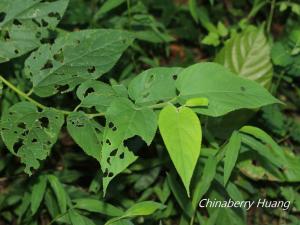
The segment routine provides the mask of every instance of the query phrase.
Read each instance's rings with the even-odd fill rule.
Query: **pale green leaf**
[[[123,144],[125,140],[138,134],[149,146],[155,135],[157,127],[157,121],[156,114],[150,108],[137,108],[130,100],[123,98],[119,98],[112,102],[111,106],[106,110],[106,126],[104,130],[101,163],[101,167],[104,174],[103,180],[104,192],[105,194],[107,186],[112,179],[118,174],[128,167],[131,163],[135,161],[137,157]]]
[[[254,81],[248,80],[235,75],[219,64],[213,63],[199,63],[186,68],[180,72],[176,85],[180,93],[179,96],[179,100],[184,104],[188,99],[200,97],[208,99],[209,103],[208,107],[201,107],[194,109],[195,111],[205,115],[216,116],[220,116],[235,110],[245,108],[258,108],[262,106],[281,102],[273,97],[269,92]]]
[[[190,193],[189,188],[191,180],[200,152],[202,136],[201,127],[200,122],[196,114],[190,109],[186,107],[177,108],[173,105],[169,105],[162,109],[159,115],[159,129],[169,154],[174,165],[176,169],[182,180],[189,197]]]
[[[46,191],[47,181],[47,177],[43,176],[40,176],[37,180],[37,182],[33,185],[32,189],[31,198],[31,210],[33,216],[37,211],[43,199],[45,191]]]
[[[67,123],[67,127],[68,131],[71,136],[79,146],[83,149],[86,154],[93,157],[99,161],[100,161],[101,155],[101,150],[102,146],[101,143],[102,137],[101,132],[102,128],[97,122],[92,119],[88,117],[82,112],[72,112],[69,116],[68,114]]]
[[[39,160],[44,160],[49,155],[51,148],[57,140],[57,137],[64,122],[63,115],[49,108],[39,112],[34,104],[27,102],[21,102],[14,105],[5,112],[1,120],[1,135],[4,142],[10,151],[21,158],[21,162],[26,165],[25,172],[31,175],[31,168],[38,169],[39,165]]]
[[[270,52],[270,45],[266,37],[262,28],[256,28],[250,27],[241,33],[236,35],[231,38],[226,42],[224,47],[219,53],[216,57],[215,61],[223,65],[235,74],[257,82],[263,86],[267,88],[270,86],[273,73]]]
[[[60,91],[64,92],[73,90],[76,86],[86,80],[99,78],[102,75],[110,70],[116,63],[122,54],[133,41],[132,35],[126,31],[107,29],[94,29],[68,33],[61,37],[56,39],[54,45],[43,45],[27,59],[25,63],[27,74],[30,76],[33,83],[34,90],[37,95],[44,97],[53,95]]]
[[[60,0],[48,2],[40,0],[1,0],[0,5],[0,11],[4,16],[3,20],[0,23],[0,28],[1,32],[0,37],[0,63],[22,55],[40,46],[44,39],[49,36],[49,29],[55,28],[61,19],[67,7],[69,0]]]
[[[192,98],[187,100],[185,104],[185,106],[192,107],[207,106],[208,106],[209,103],[207,98],[203,98],[199,97],[201,98]]]
[[[238,132],[235,131],[230,138],[230,139],[226,146],[225,147],[224,170],[224,185],[226,185],[230,177],[232,171],[236,163],[241,145],[241,138]]]
[[[140,104],[144,105],[148,104],[154,104],[163,101],[167,101],[175,97],[176,97],[175,81],[178,77],[178,73],[182,70],[182,68],[176,67],[172,68],[162,67],[149,69],[143,72],[134,78],[130,83],[128,87],[129,96],[134,100],[136,104]]]

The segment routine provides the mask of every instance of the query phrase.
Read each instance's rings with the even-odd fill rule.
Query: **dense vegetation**
[[[300,3],[296,0],[245,0],[241,1],[155,0],[0,0],[0,173],[0,224],[48,225],[52,224],[95,225],[107,224],[124,225],[140,224],[185,225],[299,224],[300,198],[300,116]],[[240,201],[290,201],[289,208],[277,207],[213,207],[199,208],[200,199]]]

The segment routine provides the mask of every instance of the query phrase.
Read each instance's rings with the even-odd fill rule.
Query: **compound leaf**
[[[30,77],[33,83],[34,90],[37,95],[44,97],[53,95],[60,91],[64,92],[73,90],[76,86],[86,80],[99,78],[102,75],[107,72],[113,67],[120,57],[121,55],[133,41],[132,35],[125,31],[109,29],[94,29],[75,32],[65,34],[63,37],[57,38],[53,45],[43,45],[27,59],[25,64],[27,73]]]
[[[0,37],[0,63],[20,56],[40,46],[42,42],[49,37],[50,29],[55,28],[61,19],[67,7],[69,0],[44,1],[40,0],[1,0],[0,5],[0,12],[2,16],[0,23],[0,28],[1,32]]]
[[[211,116],[220,116],[241,108],[258,108],[262,106],[281,102],[273,97],[267,90],[256,83],[256,82],[239,77],[235,75],[221,65],[214,63],[199,63],[188,67],[180,72],[176,85],[180,93],[179,96],[179,100],[184,104],[189,99],[198,97],[207,98],[209,103],[207,107],[194,108],[195,111],[199,113]]]
[[[190,193],[189,188],[191,179],[200,153],[202,135],[200,122],[196,114],[189,108],[185,107],[177,108],[172,105],[168,105],[160,112],[159,117],[159,129],[169,154],[174,165],[182,180],[189,197]]]
[[[21,102],[12,106],[9,110],[5,112],[1,120],[1,135],[4,142],[10,151],[21,158],[21,162],[25,164],[25,172],[31,175],[31,168],[36,169],[39,167],[39,160],[44,160],[49,155],[51,148],[57,140],[57,137],[64,122],[64,119],[61,113],[59,113],[52,109],[46,109],[41,112],[31,103],[27,102]]]

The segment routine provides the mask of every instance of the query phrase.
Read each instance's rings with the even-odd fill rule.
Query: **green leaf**
[[[40,46],[44,39],[50,35],[49,29],[54,29],[61,19],[67,7],[69,0],[56,0],[58,1],[45,2],[41,0],[1,0],[0,5],[0,13],[5,16],[0,23],[0,28],[1,32],[0,37],[0,63],[1,63],[20,56]]]
[[[107,84],[106,83],[94,80],[88,80],[80,85],[76,91],[77,97],[81,100],[80,107],[89,108],[95,107],[95,109],[99,112],[105,112],[110,105],[112,101],[119,97],[124,96],[122,97],[127,97],[127,89],[126,92],[126,96],[125,94],[121,94],[119,93],[114,89],[115,85],[112,86]]]
[[[209,103],[208,107],[202,107],[193,110],[199,113],[211,116],[220,116],[235,110],[245,108],[258,108],[262,106],[281,102],[273,97],[267,90],[256,83],[256,82],[239,77],[235,75],[219,64],[213,63],[199,63],[186,68],[179,75],[176,85],[180,93],[179,96],[179,100],[184,104],[188,99],[200,97],[208,99]]]
[[[43,176],[39,176],[36,184],[34,184],[32,188],[31,201],[31,210],[33,216],[37,211],[43,199],[45,191],[46,191],[47,181],[47,177]]]
[[[183,69],[176,67],[173,68],[160,67],[156,68],[148,69],[137,76],[129,83],[128,90],[130,98],[134,100],[136,104],[146,105],[153,104],[157,103],[161,101],[167,101],[175,97],[176,97],[176,92],[175,81],[178,77],[178,73]]]
[[[56,176],[52,175],[48,175],[48,180],[54,192],[60,209],[61,213],[65,213],[67,208],[67,196],[65,191],[64,188],[61,183]]]
[[[76,211],[72,209],[71,208],[68,212],[68,216],[70,221],[72,225],[86,225],[85,221],[82,215],[81,215]]]
[[[69,133],[78,145],[83,149],[86,154],[93,157],[99,161],[100,161],[101,155],[101,150],[102,146],[101,143],[102,137],[101,132],[102,128],[97,122],[92,119],[88,118],[83,112],[72,112],[69,116],[68,114],[67,123],[67,128]]]
[[[177,108],[173,105],[169,105],[162,109],[159,115],[159,129],[169,154],[173,162],[176,169],[182,180],[189,197],[190,193],[189,188],[191,180],[198,158],[200,154],[202,135],[200,122],[196,114],[190,109],[186,107]]]
[[[185,106],[190,107],[208,106],[209,102],[207,98],[190,98],[192,99],[188,99],[185,104]]]
[[[170,188],[177,202],[181,208],[183,212],[184,215],[190,217],[190,218],[192,217],[194,212],[192,204],[190,200],[185,193],[185,192],[182,185],[180,185],[176,176],[174,175],[176,174],[169,173],[171,174],[167,174],[167,181]]]
[[[1,129],[1,135],[4,142],[11,152],[21,158],[21,162],[25,164],[25,172],[31,175],[31,168],[38,169],[39,165],[39,160],[44,160],[49,155],[51,148],[57,140],[57,137],[64,122],[62,114],[50,109],[46,109],[41,112],[31,103],[27,102],[21,102],[14,105],[7,111],[5,111],[0,123]]]
[[[238,132],[234,131],[234,132],[230,138],[229,142],[228,143],[225,147],[224,170],[224,185],[226,185],[230,177],[232,171],[236,163],[241,145],[241,138]]]
[[[210,156],[206,161],[205,164],[200,180],[198,180],[195,186],[192,201],[192,205],[195,210],[201,199],[204,195],[209,189],[214,178],[215,177],[218,163],[218,161],[214,156]]]
[[[122,219],[135,217],[140,216],[147,216],[153,214],[155,211],[164,209],[165,207],[164,205],[153,201],[143,201],[145,202],[140,202],[135,204],[126,211],[122,216],[114,218],[106,222],[105,225],[113,224],[113,223]]]
[[[252,27],[245,30],[240,34],[235,35],[226,42],[224,47],[219,53],[216,57],[215,61],[223,65],[235,74],[257,82],[263,86],[267,88],[270,86],[273,73],[273,71],[270,54],[270,46],[264,33],[263,28],[256,28]]]
[[[107,13],[112,10],[119,6],[126,1],[124,0],[108,0],[104,2],[103,5],[101,5],[100,9],[97,11],[94,17],[95,20],[96,18],[96,20],[100,18]]]
[[[69,33],[57,39],[53,45],[43,45],[26,60],[25,64],[27,73],[30,77],[33,83],[34,90],[36,94],[42,97],[50,96],[55,94],[61,90],[64,92],[73,90],[76,86],[86,80],[99,78],[102,75],[110,70],[116,63],[122,54],[133,41],[132,35],[126,31],[107,29],[97,29],[93,30],[87,30]]]
[[[85,210],[90,212],[99,213],[104,215],[113,216],[119,216],[123,215],[124,211],[108,203],[104,202],[94,199],[83,198],[81,199],[77,199],[73,200],[75,205],[74,207],[78,209]]]
[[[284,67],[289,65],[293,63],[293,59],[288,51],[283,44],[284,43],[278,42],[277,43],[276,42],[272,48],[271,53],[272,60],[274,64],[280,66]]]
[[[157,127],[157,121],[156,114],[150,108],[137,108],[130,100],[123,98],[119,98],[112,102],[111,106],[106,110],[106,125],[103,136],[103,142],[101,163],[101,167],[104,174],[103,180],[104,194],[109,183],[117,174],[118,174],[128,167],[131,163],[135,161],[137,157],[123,144],[125,140],[136,135],[140,136],[148,145],[151,143],[155,135]]]

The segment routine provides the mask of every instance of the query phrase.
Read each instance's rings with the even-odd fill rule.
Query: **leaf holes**
[[[55,87],[57,90],[57,91],[62,93],[67,91],[69,89],[69,85],[67,84],[63,85],[55,85]]]
[[[61,17],[59,13],[57,12],[51,12],[47,15],[50,17],[55,17],[58,21],[61,20]]]
[[[113,156],[111,157],[116,156],[118,150],[116,149],[115,149],[111,151],[110,156]]]
[[[34,137],[31,142],[34,143],[38,142],[37,141],[36,137],[35,139]]]
[[[19,54],[19,50],[17,49],[15,49],[14,52],[15,54]]]
[[[43,19],[41,21],[43,27],[47,27],[48,26],[48,22]]]
[[[91,87],[87,89],[84,94],[84,97],[86,97],[90,94],[96,91]]]
[[[13,22],[13,24],[17,26],[21,26],[22,24],[18,19],[14,19]]]
[[[110,157],[107,158],[107,162],[110,166],[111,165],[110,161]]]
[[[23,129],[27,128],[26,127],[26,124],[23,122],[19,123],[18,123],[17,127]]]
[[[87,69],[88,73],[94,73],[96,69],[95,66],[93,66]]]
[[[106,139],[105,143],[109,145],[111,145],[111,143],[109,139]]]
[[[173,80],[177,80],[178,77],[175,73],[172,77]]]
[[[124,153],[124,152],[120,154],[119,157],[120,159],[124,159],[125,154]]]
[[[107,177],[109,172],[108,173],[108,169],[106,168],[103,174],[104,177]]]
[[[109,122],[108,126],[109,128],[113,128],[114,127],[114,123],[110,122]]]
[[[5,12],[0,12],[0,23],[1,23],[5,20],[6,14]]]
[[[38,26],[39,27],[41,27],[40,21],[39,23],[34,17],[32,20],[32,22]]]
[[[8,31],[6,31],[4,32],[4,36],[3,36],[5,41],[9,40],[10,39],[10,35]]]
[[[42,69],[41,70],[49,69],[53,68],[53,62],[52,64],[51,60],[48,60],[44,65]]]
[[[179,96],[180,94],[180,92],[177,88],[176,90],[176,95]]]
[[[111,172],[109,172],[108,177],[113,177],[114,174]]]
[[[28,131],[27,129],[23,131],[21,135],[25,137],[26,136],[29,134],[29,129]]]
[[[46,117],[41,117],[39,120],[40,123],[43,128],[48,128],[49,126],[49,119]]]
[[[20,148],[23,144],[23,140],[19,138],[17,142],[14,143],[13,148],[13,149],[15,152],[16,154],[18,152]]]
[[[60,49],[57,53],[53,55],[53,57],[55,61],[59,61],[59,62],[63,63],[64,59],[64,57],[62,49]]]

